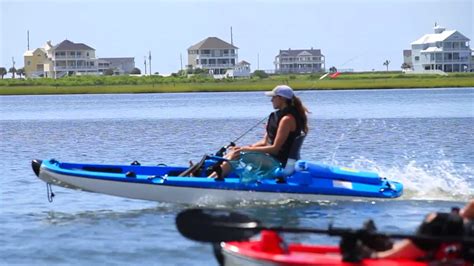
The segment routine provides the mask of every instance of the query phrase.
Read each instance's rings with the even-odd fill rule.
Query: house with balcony
[[[135,67],[134,58],[127,57],[121,58],[96,58],[96,52],[94,48],[82,43],[75,43],[69,40],[65,40],[56,45],[52,45],[51,41],[47,41],[44,47],[29,51],[24,52],[25,76],[28,78],[43,77],[59,78],[68,75],[98,75],[102,73],[100,70],[114,68],[114,73],[119,74],[129,73]]]
[[[228,43],[216,37],[209,37],[193,45],[187,49],[188,53],[188,62],[187,69],[194,69],[199,68],[208,70],[211,75],[218,77],[226,74],[227,70],[234,69],[238,60],[238,47]]]
[[[473,68],[471,60],[472,51],[469,42],[471,40],[456,30],[447,30],[439,25],[435,25],[433,34],[426,34],[417,40],[411,43],[411,54],[414,72],[428,72],[432,71],[455,72],[468,72]]]
[[[275,58],[274,64],[275,66],[275,73],[304,73],[325,72],[325,56],[322,54],[320,49],[312,49],[296,49],[280,50],[278,55]]]

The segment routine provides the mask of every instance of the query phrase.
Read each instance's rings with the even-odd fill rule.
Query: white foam
[[[380,176],[396,181],[401,182],[404,186],[404,194],[401,199],[432,200],[444,200],[465,201],[474,198],[474,169],[466,165],[455,166],[451,160],[439,160],[429,164],[420,164],[414,160],[409,161],[406,165],[395,165],[389,166],[376,164],[378,163],[365,158],[357,158],[348,166],[357,169],[378,172]]]

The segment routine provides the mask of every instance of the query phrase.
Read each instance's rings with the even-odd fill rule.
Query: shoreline
[[[329,79],[319,80],[320,75],[280,75],[263,78],[216,80],[205,78],[192,79],[181,77],[157,77],[153,76],[143,77],[114,76],[110,77],[73,77],[55,80],[50,79],[36,80],[0,80],[0,95],[4,96],[11,95],[41,95],[64,94],[115,94],[138,93],[175,93],[198,92],[230,92],[253,91],[264,91],[273,89],[276,85],[286,84],[297,90],[361,90],[380,89],[453,88],[474,87],[474,73],[455,74],[451,76],[415,75],[407,75],[396,73],[371,73],[369,74],[350,74],[342,75],[336,79]]]

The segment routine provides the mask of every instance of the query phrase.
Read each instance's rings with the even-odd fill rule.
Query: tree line
[[[6,74],[10,73],[12,74],[12,78],[15,78],[15,75],[18,75],[21,79],[25,74],[24,68],[22,68],[16,69],[15,67],[11,67],[7,72],[7,69],[4,67],[0,67],[0,75],[2,80]]]

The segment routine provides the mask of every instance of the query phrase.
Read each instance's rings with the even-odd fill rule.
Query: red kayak
[[[312,245],[300,244],[291,244],[285,245],[277,233],[270,231],[262,231],[260,240],[236,242],[223,242],[221,245],[221,252],[223,256],[223,264],[227,266],[232,265],[310,265],[314,266],[323,265],[331,266],[332,265],[352,266],[356,265],[377,266],[420,266],[433,265],[427,262],[404,259],[364,259],[358,263],[343,262],[339,247],[335,246]],[[441,264],[444,265],[469,265],[462,262],[456,261],[455,264]]]

